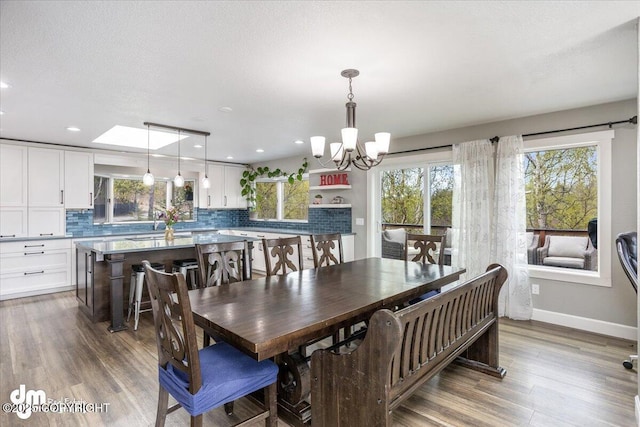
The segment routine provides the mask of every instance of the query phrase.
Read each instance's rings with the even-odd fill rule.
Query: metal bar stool
[[[197,279],[196,279],[198,267],[198,261],[194,258],[188,259],[179,259],[173,261],[172,273],[179,272],[184,276],[187,283],[190,289],[194,289],[198,287],[197,284]]]
[[[131,266],[132,270],[130,285],[129,306],[127,320],[129,321],[132,310],[134,311],[134,330],[138,329],[140,309],[143,288],[145,277],[145,272],[143,264],[134,264]],[[159,271],[165,271],[163,263],[152,263],[151,267]],[[146,309],[145,311],[149,311],[152,309]],[[134,292],[135,294],[135,302],[134,299]]]

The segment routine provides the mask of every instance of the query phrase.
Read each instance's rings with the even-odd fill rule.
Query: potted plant
[[[314,197],[313,204],[320,205],[318,204],[322,204],[323,196],[320,194],[316,194]]]
[[[250,213],[255,211],[256,203],[256,194],[255,183],[256,179],[263,177],[273,178],[286,177],[289,183],[293,184],[295,180],[302,181],[304,172],[306,172],[308,165],[307,159],[305,157],[301,166],[297,172],[290,173],[283,171],[279,168],[272,170],[268,167],[259,167],[256,169],[252,168],[249,170],[244,171],[239,185],[242,187],[241,195],[247,200]]]

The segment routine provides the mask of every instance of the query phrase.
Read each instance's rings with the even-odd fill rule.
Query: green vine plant
[[[265,177],[274,178],[287,177],[287,181],[292,184],[296,181],[294,180],[303,181],[303,174],[307,171],[308,165],[307,158],[304,158],[301,167],[295,172],[286,172],[278,168],[271,170],[268,166],[255,168],[244,171],[240,183],[242,190],[241,194],[247,200],[250,210],[255,210],[256,204],[256,192],[255,181],[259,178]]]

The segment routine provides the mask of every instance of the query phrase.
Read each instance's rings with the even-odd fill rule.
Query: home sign
[[[349,185],[348,174],[344,173],[337,174],[324,174],[320,175],[320,186],[346,185]]]

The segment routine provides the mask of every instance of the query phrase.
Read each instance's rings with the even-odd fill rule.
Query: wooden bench
[[[391,426],[392,411],[427,381],[455,360],[471,368],[502,378],[507,372],[499,366],[497,307],[500,289],[507,278],[507,271],[499,264],[492,264],[485,273],[459,286],[426,300],[395,312],[385,309],[378,311],[371,317],[365,337],[360,345],[348,353],[337,354],[326,350],[317,350],[311,356],[311,397],[312,423],[314,427],[363,426]]]

